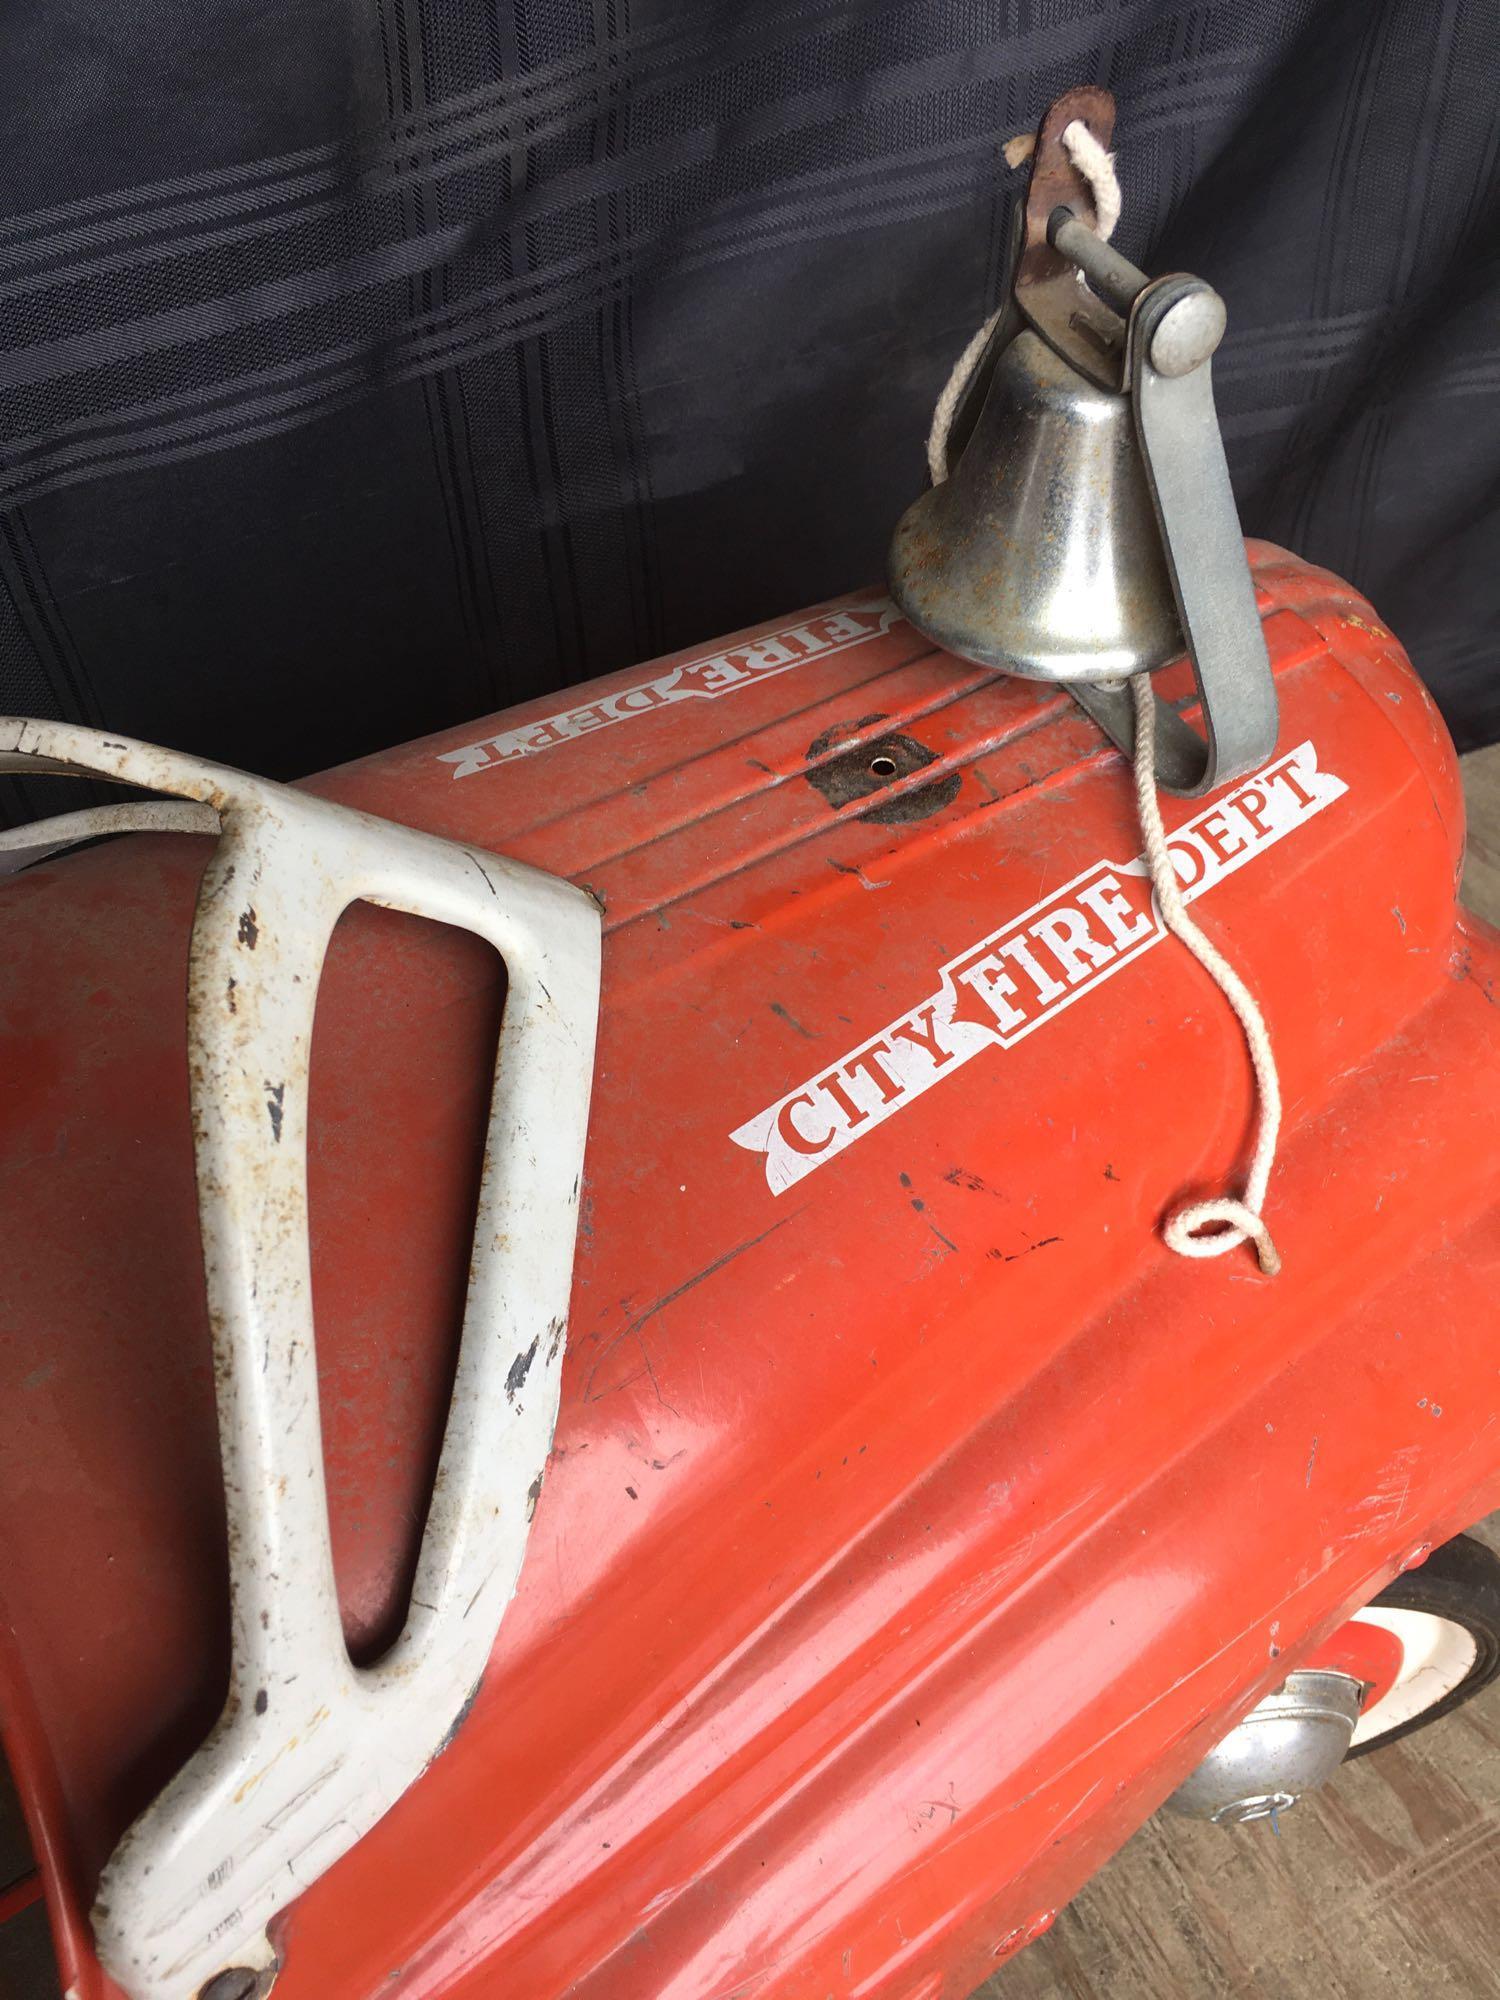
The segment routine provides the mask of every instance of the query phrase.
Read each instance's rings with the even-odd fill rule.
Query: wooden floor
[[[1332,1784],[1278,1821],[1229,1830],[1160,1815],[1146,1825],[1040,1940],[980,1989],[984,2000],[1221,2000],[1222,1995],[1287,2000],[1428,2000],[1428,1996],[1500,1996],[1500,1686],[1499,1682],[1460,1713],[1343,1769]],[[1463,760],[1470,832],[1463,896],[1471,908],[1500,923],[1500,746]],[[1499,1514],[1477,1530],[1500,1552]]]

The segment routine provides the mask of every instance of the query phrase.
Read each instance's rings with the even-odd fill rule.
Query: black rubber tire
[[[1433,1613],[1462,1626],[1474,1636],[1478,1648],[1473,1665],[1464,1680],[1430,1708],[1385,1732],[1367,1739],[1349,1752],[1350,1759],[1368,1754],[1428,1726],[1463,1705],[1500,1676],[1500,1557],[1471,1536],[1461,1535],[1434,1549],[1423,1565],[1403,1574],[1371,1601],[1376,1605]]]

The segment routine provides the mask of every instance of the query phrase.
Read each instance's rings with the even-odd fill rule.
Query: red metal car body
[[[1215,882],[1197,913],[1233,949],[1271,1024],[1289,1111],[1269,1212],[1285,1269],[1269,1280],[1246,1251],[1205,1265],[1171,1258],[1156,1225],[1182,1193],[1218,1187],[1244,1148],[1253,1109],[1240,1029],[1198,966],[1170,940],[1142,944],[1132,795],[1124,763],[1066,696],[937,654],[877,598],[851,600],[310,780],[325,796],[530,861],[591,887],[607,912],[600,1038],[561,1416],[522,1575],[479,1694],[448,1749],[374,1830],[302,1895],[289,1883],[277,2000],[504,1994],[511,2000],[957,2000],[1042,1928],[1235,1718],[1385,1581],[1500,1497],[1498,941],[1455,904],[1464,826],[1452,745],[1396,642],[1347,586],[1263,546],[1254,571],[1283,710],[1279,755],[1258,779],[1166,813]],[[195,1215],[182,1000],[188,924],[208,841],[181,834],[110,843],[34,868],[4,888],[0,1512],[4,1736],[40,1849],[65,1982],[84,2000],[107,1993],[85,1913],[118,1836],[203,1735],[223,1699],[227,1618],[222,1503]],[[495,959],[471,938],[356,906],[331,947],[313,1047],[311,1213],[325,1448],[345,1629],[368,1654],[398,1625],[444,1405],[500,991]]]

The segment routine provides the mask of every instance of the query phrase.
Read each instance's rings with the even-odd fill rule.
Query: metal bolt
[[[1177,378],[1192,372],[1214,353],[1223,337],[1227,322],[1226,308],[1218,294],[1206,286],[1189,292],[1167,308],[1151,335],[1149,357],[1152,368],[1163,377]]]
[[[260,2000],[261,1994],[268,1990],[269,1980],[262,1984],[264,1974],[250,1967],[234,1966],[223,1969],[204,1984],[199,1990],[197,2000]]]

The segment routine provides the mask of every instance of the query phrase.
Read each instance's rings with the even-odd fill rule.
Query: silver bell
[[[1181,274],[1150,280],[1095,234],[1091,191],[1066,154],[1061,134],[1079,120],[1107,147],[1115,109],[1108,93],[1086,86],[1051,106],[1038,133],[1027,200],[1020,214],[1011,295],[949,434],[949,449],[962,445],[952,476],[914,502],[897,527],[890,554],[891,591],[907,620],[945,649],[988,667],[1065,685],[1122,750],[1134,750],[1134,706],[1126,681],[1187,655],[1197,686],[1202,732],[1157,698],[1154,730],[1156,781],[1180,795],[1199,795],[1262,764],[1274,751],[1278,724],[1276,696],[1213,403],[1210,361],[1226,326],[1223,302],[1202,280]]]
[[[953,475],[912,504],[896,529],[890,555],[891,590],[904,615],[923,633],[962,658],[1027,677],[1067,683],[1116,679],[1161,666],[1184,653],[1184,641],[1129,401],[1087,381],[1033,332],[1023,331],[1003,349],[994,370],[981,415]]]

